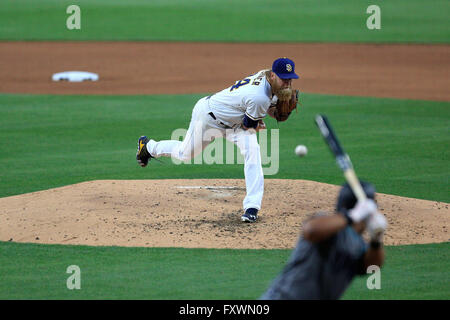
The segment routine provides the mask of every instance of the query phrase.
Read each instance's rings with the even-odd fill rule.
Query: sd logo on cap
[[[298,79],[299,77],[295,72],[295,64],[291,59],[285,58],[279,58],[273,62],[272,69],[272,70],[279,78],[284,79]]]

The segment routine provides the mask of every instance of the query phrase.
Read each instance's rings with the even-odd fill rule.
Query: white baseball
[[[308,151],[306,146],[302,145],[298,145],[295,149],[295,154],[300,157],[301,157],[306,155]]]

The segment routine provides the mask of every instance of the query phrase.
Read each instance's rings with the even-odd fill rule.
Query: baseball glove
[[[274,115],[277,120],[277,121],[282,122],[287,120],[293,110],[298,108],[297,107],[298,99],[298,95],[299,91],[290,89],[290,94],[286,98],[282,99],[279,98],[275,106],[275,108]]]

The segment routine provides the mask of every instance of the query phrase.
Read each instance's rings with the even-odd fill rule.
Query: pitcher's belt
[[[207,113],[215,120],[219,122],[220,125],[224,127],[226,129],[232,129],[237,126],[238,125],[236,125],[232,127],[229,126],[220,121],[218,121],[216,117],[213,112],[211,112]],[[209,100],[214,94],[211,95],[206,97],[206,100]]]
[[[231,129],[233,128],[229,126],[220,121],[218,121],[216,117],[213,112],[209,112],[208,114],[215,120],[219,122],[220,125],[224,127],[226,129]]]

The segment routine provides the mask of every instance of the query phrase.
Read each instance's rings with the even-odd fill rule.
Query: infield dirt
[[[450,68],[450,45],[377,45],[355,44],[272,44],[203,43],[110,42],[0,42],[0,59],[3,63],[0,69],[0,92],[8,93],[63,94],[167,94],[214,93],[259,70],[270,67],[276,57],[287,56],[296,61],[296,71],[301,77],[294,82],[294,86],[304,92],[313,93],[450,101],[450,78],[447,73]],[[100,81],[89,83],[56,83],[51,80],[51,74],[70,70],[88,71],[100,74]]]

